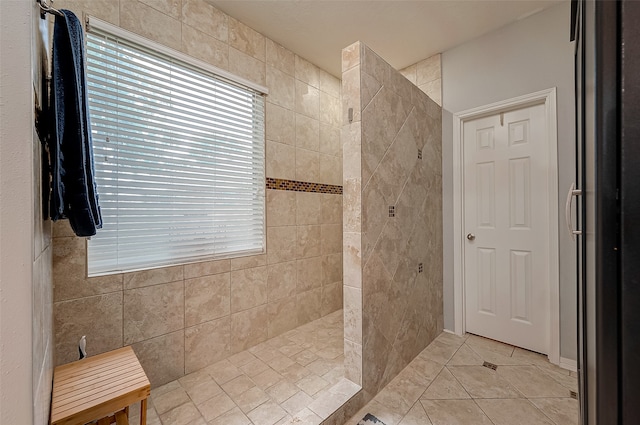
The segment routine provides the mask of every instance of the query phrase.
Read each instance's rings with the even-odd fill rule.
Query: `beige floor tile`
[[[221,385],[222,389],[231,397],[234,398],[255,386],[255,384],[247,375],[241,375],[226,383]]]
[[[397,389],[398,388],[391,388],[387,386],[375,396],[374,401],[375,401],[383,405],[392,411],[400,415],[400,416],[404,416],[410,409],[412,405],[405,400]]]
[[[319,345],[323,347],[322,348],[315,350],[315,354],[322,358],[329,359],[335,359],[344,353],[344,349],[343,346],[338,346],[332,347],[328,346],[324,346],[321,341]]]
[[[240,370],[248,376],[252,378],[267,370],[271,369],[266,363],[261,360],[257,358],[242,366],[240,366]]]
[[[210,379],[209,382],[203,382],[199,384],[194,386],[186,392],[194,403],[198,404],[210,399],[219,394],[222,393],[222,390],[218,384],[212,379]]]
[[[554,425],[547,417],[528,400],[524,399],[484,399],[476,401],[480,407],[495,425]]]
[[[434,339],[438,341],[449,344],[461,346],[468,338],[470,334],[466,334],[462,337],[448,332],[443,332]]]
[[[557,425],[578,425],[579,421],[579,404],[577,400],[570,398],[542,398],[540,399],[532,399],[531,402]]]
[[[515,347],[513,352],[512,357],[523,360],[528,364],[532,364],[544,366],[546,364],[550,364],[546,355],[538,353],[528,350],[517,347]]]
[[[500,354],[504,356],[511,357],[514,351],[515,347],[511,345],[490,339],[471,334],[469,334],[467,339],[465,343],[473,348],[478,348],[483,350],[490,351]]]
[[[178,386],[178,388],[161,394],[161,395],[153,397],[153,403],[155,408],[157,412],[161,415],[185,403],[190,401],[189,397],[187,393],[182,387]]]
[[[227,360],[237,367],[240,367],[256,359],[256,357],[249,351],[245,350],[230,356]]]
[[[281,353],[273,358],[267,362],[270,367],[278,372],[282,373],[286,369],[296,363],[288,357]]]
[[[245,414],[249,412],[263,403],[270,399],[268,395],[261,389],[257,387],[253,387],[242,394],[232,398],[238,406]]]
[[[303,391],[299,391],[291,397],[280,404],[289,414],[295,417],[298,413],[309,406],[315,400]]]
[[[447,364],[460,347],[457,343],[453,343],[442,341],[435,340],[426,348],[423,351],[419,356],[442,365]]]
[[[435,379],[440,372],[444,365],[430,360],[427,354],[423,356],[424,350],[420,355],[411,362],[408,367],[410,367],[412,372],[418,376],[421,377],[423,382],[427,385],[434,379]]]
[[[555,379],[557,377],[559,383],[566,386],[570,389],[577,391],[577,373],[560,367],[549,362],[548,357],[545,355],[516,347],[512,357],[524,361],[528,364],[536,365]],[[575,379],[570,379],[572,377]]]
[[[286,356],[290,358],[291,358],[297,354],[305,350],[305,348],[295,343],[292,342],[288,344],[280,347],[279,346],[279,351]]]
[[[421,397],[423,399],[439,400],[440,399],[466,399],[471,398],[464,388],[462,386],[446,367],[445,367],[427,389]]]
[[[262,404],[250,412],[247,415],[255,425],[272,425],[279,421],[286,416],[287,416],[287,412],[283,409],[277,404],[271,401]]]
[[[404,415],[405,414],[394,410],[382,404],[375,400],[373,400],[363,409],[353,417],[357,419],[356,424],[368,413],[373,415],[380,420],[386,425],[398,425],[401,421]]]
[[[486,362],[494,364],[498,366],[519,366],[528,365],[525,363],[523,363],[521,359],[510,357],[504,356],[500,354],[489,351],[484,351],[480,349],[474,348],[475,352]]]
[[[280,420],[275,423],[274,425],[286,425],[290,424],[292,419],[293,419],[291,415],[288,414]]]
[[[478,406],[473,400],[421,400],[421,403],[433,425],[493,425],[491,421]]]
[[[464,365],[468,366],[477,365],[483,365],[483,359],[479,356],[470,348],[466,344],[461,346],[451,359],[449,361],[446,365]]]
[[[335,367],[335,363],[333,361],[321,358],[319,358],[305,366],[309,370],[317,375],[321,376],[327,373]]]
[[[414,405],[405,416],[398,425],[431,425],[431,422],[424,409],[420,402],[416,402]]]
[[[488,425],[551,424],[551,420],[556,421],[556,425],[573,425],[578,423],[578,402],[570,398],[533,398],[529,401],[518,389],[532,397],[541,397],[545,394],[564,394],[563,382],[568,386],[574,385],[575,378],[569,372],[543,361],[543,357],[534,353],[521,352],[505,344],[470,336],[471,345],[462,344],[445,369],[439,362],[446,356],[447,344],[453,345],[457,342],[447,337],[436,339],[436,349],[427,348],[368,404],[352,418],[346,421],[346,425],[355,425],[367,413],[372,413],[389,425]],[[478,365],[493,360],[499,365],[497,372]],[[420,402],[412,405],[410,394],[421,393]],[[401,417],[407,405],[412,406],[405,416]],[[412,380],[411,385],[407,385],[407,376]],[[429,399],[431,398],[445,397],[453,399]],[[481,405],[487,408],[486,415]]]
[[[428,384],[418,376],[412,373],[410,368],[406,368],[397,375],[386,387],[399,393],[403,400],[410,406],[414,405],[424,392]]]
[[[236,407],[208,422],[209,425],[251,425],[250,419],[237,407]]]
[[[274,369],[269,368],[263,372],[258,375],[253,377],[252,379],[256,384],[256,385],[264,390],[272,386],[282,380],[284,378],[280,374],[273,370]]]
[[[523,396],[504,379],[499,376],[497,372],[482,366],[448,366],[449,370],[453,375],[462,385],[472,398],[519,398]]]
[[[297,363],[303,366],[306,366],[315,361],[319,358],[318,355],[309,350],[304,350],[292,356],[291,355],[291,359]]]
[[[269,361],[282,354],[277,350],[278,349],[271,346],[267,345],[264,348],[259,351],[254,352],[253,354],[258,358],[263,361],[268,363]]]
[[[553,379],[543,372],[536,366],[501,366],[497,368],[498,375],[504,378],[527,398],[556,397],[570,397],[570,391],[558,383]]]
[[[327,381],[330,385],[334,385],[344,378],[345,374],[343,365],[339,365],[339,366],[333,368],[328,372],[326,374],[322,375],[322,378]]]
[[[578,392],[578,381],[577,377],[564,374],[565,370],[560,371],[551,369],[543,368],[543,371],[557,382],[566,388],[572,391]]]
[[[176,380],[168,383],[159,387],[155,388],[151,390],[151,397],[154,398],[163,394],[179,388],[181,388],[181,387],[180,383]]]
[[[354,394],[353,386],[360,388],[349,381],[349,385],[333,385],[344,381],[344,360],[343,347],[342,310],[279,336],[158,388],[153,389],[149,405],[148,421],[150,425],[170,424],[199,425],[208,421],[212,424],[246,425],[252,424],[249,413],[260,423],[267,423],[278,417],[271,425],[283,424],[293,420],[297,424],[318,424],[321,417],[306,406],[316,402],[316,408],[328,416]],[[132,417],[139,418],[139,410],[133,409]],[[275,403],[286,403],[287,411]],[[154,400],[158,403],[159,413],[154,406]],[[295,419],[291,413],[299,413]],[[277,370],[285,372],[286,377]]]
[[[266,390],[267,394],[277,403],[281,403],[288,399],[299,391],[299,388],[294,384],[289,381],[283,380],[272,386]]]
[[[323,391],[321,396],[318,397],[307,407],[324,420],[332,414],[339,408],[347,401],[349,397],[341,394],[335,394],[328,391],[325,392]]]
[[[282,425],[319,425],[322,421],[322,419],[310,410],[308,408],[304,408],[296,414],[290,419],[289,419]]]
[[[226,359],[205,368],[205,371],[210,374],[215,381],[220,385],[225,383],[243,374],[241,371]]]
[[[296,386],[297,386],[306,393],[311,396],[328,387],[329,387],[329,382],[322,378],[314,374],[310,374],[296,382]]]
[[[199,420],[202,422],[202,417],[196,406],[192,402],[188,402],[177,407],[159,416],[163,424],[182,425],[189,425]]]
[[[188,423],[186,424],[189,425],[208,425],[204,418],[201,417]]]
[[[220,394],[202,403],[197,405],[198,409],[206,420],[210,421],[231,410],[232,409],[237,407],[231,398],[225,393]]]
[[[178,379],[178,381],[183,388],[188,391],[190,389],[202,383],[209,382],[213,380],[209,374],[204,370],[202,370],[186,375]]]
[[[345,378],[342,378],[341,380],[329,388],[328,391],[335,394],[339,394],[349,398],[357,394],[361,390],[360,386]]]
[[[302,366],[297,363],[294,363],[281,372],[282,376],[287,379],[293,382],[296,382],[307,376],[311,375],[311,372],[303,366]]]

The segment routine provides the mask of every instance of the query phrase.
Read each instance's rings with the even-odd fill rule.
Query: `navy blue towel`
[[[55,130],[50,144],[52,183],[50,214],[53,221],[67,217],[76,236],[93,236],[102,225],[102,221],[94,175],[93,152],[85,73],[85,57],[83,31],[80,21],[70,10],[60,10],[64,16],[56,16],[53,36],[52,98]]]

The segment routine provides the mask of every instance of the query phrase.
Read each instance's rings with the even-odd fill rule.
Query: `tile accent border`
[[[343,195],[343,186],[306,182],[266,177],[266,189],[284,190],[289,191],[306,192],[319,193],[336,194]]]

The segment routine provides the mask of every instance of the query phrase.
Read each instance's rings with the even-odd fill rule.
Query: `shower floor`
[[[239,425],[318,424],[332,413],[349,397],[361,388],[344,377],[343,332],[343,314],[341,310],[299,327],[189,375],[152,390],[147,415],[147,425]],[[132,408],[130,423],[138,423],[137,413]]]

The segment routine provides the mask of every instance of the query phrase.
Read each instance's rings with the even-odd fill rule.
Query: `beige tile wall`
[[[398,71],[404,76],[424,92],[435,102],[442,107],[442,89],[441,66],[441,54],[436,54],[415,64]]]
[[[344,234],[343,247],[344,269],[345,361],[347,377],[360,384],[369,395],[374,395],[395,376],[442,331],[442,196],[441,173],[441,108],[415,85],[401,75],[365,45],[357,43],[343,50],[343,75],[342,80],[343,124]],[[353,108],[353,121],[349,121],[348,108]],[[389,207],[395,207],[395,216],[391,216]]]
[[[342,307],[342,195],[267,190],[267,253],[261,255],[86,279],[86,249],[84,240],[74,237],[65,222],[54,225],[53,261],[56,365],[77,359],[76,344],[81,335],[88,335],[87,349],[92,355],[132,343],[154,386],[168,382]],[[95,16],[268,87],[266,110],[266,159],[267,177],[341,185],[342,153],[340,141],[340,80],[201,0],[57,0],[56,7]]]

